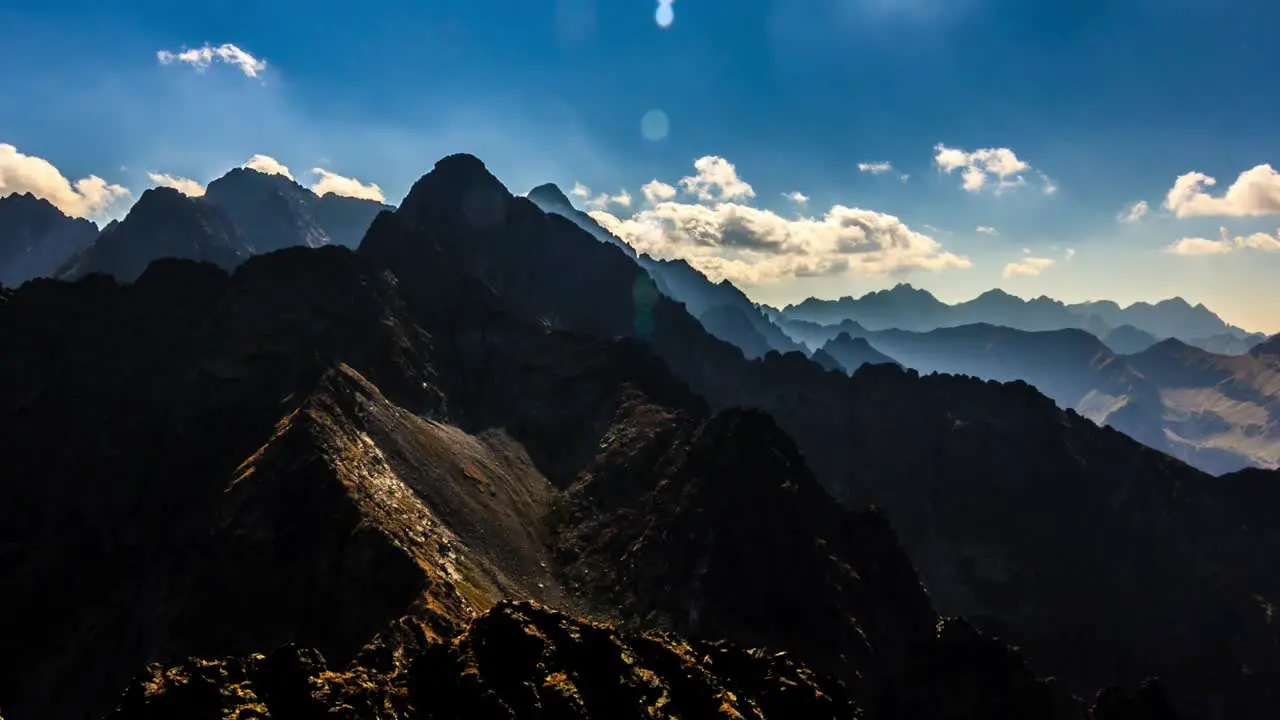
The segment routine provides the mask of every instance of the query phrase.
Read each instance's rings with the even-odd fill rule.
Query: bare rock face
[[[73,254],[90,243],[98,233],[98,225],[86,219],[69,217],[48,201],[29,194],[12,194],[0,198],[0,285],[13,287],[35,277],[51,277],[62,263]]]

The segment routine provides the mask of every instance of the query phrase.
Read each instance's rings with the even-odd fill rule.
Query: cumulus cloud
[[[978,226],[974,229],[979,233],[993,235],[998,235],[999,233],[994,227],[986,226]]]
[[[676,196],[678,192],[676,188],[669,184],[654,179],[640,187],[642,193],[649,204],[654,205],[660,202],[671,200]]]
[[[591,189],[580,182],[575,183],[569,194],[581,200],[584,206],[588,211],[595,210],[606,210],[611,204],[626,208],[631,206],[633,198],[625,189],[614,195],[603,193],[593,195]],[[675,194],[674,187],[671,195]]]
[[[935,146],[935,165],[947,175],[960,170],[963,190],[975,193],[993,185],[996,192],[1027,185],[1028,181],[1023,174],[1032,169],[1030,164],[1022,160],[1009,148],[986,148],[970,151],[947,147],[940,143]],[[1057,186],[1043,173],[1037,172],[1041,180],[1043,190],[1047,195],[1056,192]]]
[[[719,203],[713,206],[664,202],[624,220],[601,211],[591,213],[593,218],[641,252],[663,258],[683,258],[713,278],[756,285],[796,277],[852,273],[862,275],[900,274],[911,271],[970,267],[970,260],[945,251],[935,239],[913,230],[896,217],[874,211],[835,205],[819,218],[788,219],[769,211],[734,203]]]
[[[175,53],[168,50],[161,50],[156,53],[157,58],[161,64],[168,65],[177,62],[189,65],[199,71],[204,71],[215,62],[234,66],[246,76],[256,78],[266,69],[267,63],[230,42],[217,46],[206,44],[199,48],[185,49]]]
[[[1164,206],[1179,218],[1209,216],[1254,217],[1280,213],[1280,174],[1268,164],[1262,164],[1242,172],[1222,196],[1213,196],[1204,189],[1216,185],[1216,179],[1200,172],[1190,172],[1179,176],[1167,194]]]
[[[199,197],[205,195],[205,187],[198,182],[191,179],[162,173],[148,172],[147,176],[151,182],[158,186],[173,188],[190,197]]]
[[[783,193],[784,197],[785,197],[798,205],[803,205],[807,204],[810,198],[799,191],[792,191],[787,193]]]
[[[272,174],[281,175],[292,180],[294,179],[288,168],[272,157],[260,154],[255,154],[245,163],[241,167],[255,170],[267,174]]]
[[[1218,239],[1195,237],[1183,238],[1165,247],[1166,252],[1184,256],[1201,256],[1226,254],[1238,249],[1243,250],[1253,250],[1265,252],[1280,252],[1280,230],[1276,236],[1261,232],[1231,238],[1226,228],[1221,226]]]
[[[385,202],[385,197],[380,187],[375,183],[365,184],[356,179],[339,175],[318,167],[311,169],[312,174],[316,176],[317,180],[310,189],[320,197],[330,193],[342,196],[371,200],[378,202]]]
[[[73,182],[69,180],[50,162],[42,158],[23,154],[13,145],[0,143],[0,197],[18,193],[29,193],[48,201],[70,216],[79,217],[95,216],[107,210],[117,202],[131,197],[130,191],[119,185],[110,183],[93,174]]]
[[[1148,202],[1144,201],[1138,201],[1133,203],[1118,215],[1117,219],[1121,222],[1130,223],[1135,223],[1139,221],[1149,213],[1150,208]]]
[[[1026,256],[1017,261],[1006,264],[1001,275],[1006,279],[1017,277],[1035,276],[1040,275],[1043,271],[1056,263],[1055,259],[1042,257]]]
[[[694,161],[695,175],[681,178],[678,183],[685,191],[694,195],[700,200],[706,202],[735,200],[755,197],[755,190],[738,176],[735,166],[724,158],[716,156],[704,156]]]

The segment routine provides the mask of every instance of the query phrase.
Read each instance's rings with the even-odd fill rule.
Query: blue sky
[[[549,0],[545,2],[344,2],[20,2],[0,4],[0,142],[26,158],[43,158],[71,181],[94,175],[137,194],[150,185],[149,171],[206,182],[257,154],[269,155],[310,185],[315,167],[375,185],[394,203],[442,154],[473,151],[517,193],[545,181],[588,187],[602,218],[641,245],[735,279],[755,298],[772,303],[863,293],[905,280],[955,302],[997,286],[1024,297],[1046,294],[1070,301],[1104,297],[1127,302],[1180,295],[1252,330],[1280,331],[1280,254],[1271,244],[1280,225],[1280,183],[1259,169],[1223,198],[1242,173],[1280,161],[1279,97],[1274,90],[1280,5],[1263,0],[1210,3],[1179,0],[673,0],[673,25],[661,29],[647,0]],[[231,44],[267,65],[252,78],[233,63],[160,63],[156,53]],[[641,133],[641,118],[653,110],[666,114],[670,130],[656,142]],[[1191,172],[1217,178],[1216,186],[1186,180],[1174,210],[1164,204],[1176,182]],[[654,179],[678,191],[646,204],[641,187]],[[1150,210],[1135,223],[1116,219],[1138,200]],[[965,164],[985,178],[982,187],[964,188]],[[858,163],[891,162],[893,171],[863,172]],[[802,206],[783,196],[795,190],[809,198]],[[627,191],[630,207],[608,201]]]

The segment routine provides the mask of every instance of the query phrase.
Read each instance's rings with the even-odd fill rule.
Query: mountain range
[[[1280,544],[1280,472],[1251,469],[1214,477],[1058,405],[1029,384],[913,371],[846,332],[817,353],[769,351],[754,359],[706,328],[708,305],[699,316],[627,248],[507,190],[475,156],[453,155],[438,161],[395,210],[379,211],[356,249],[303,243],[250,257],[231,269],[192,259],[154,259],[131,283],[100,273],[0,289],[0,390],[0,564],[9,612],[0,615],[0,703],[10,719],[234,717],[616,718],[621,717],[1137,719],[1269,718],[1280,705],[1280,638],[1270,616],[1280,585],[1272,560]],[[119,224],[147,228],[172,205],[150,199]],[[871,359],[850,373],[831,366],[858,353]]]
[[[900,284],[891,289],[872,292],[857,298],[847,296],[836,300],[808,299],[781,309],[765,308],[774,319],[796,320],[825,325],[836,325],[845,321],[853,321],[870,330],[894,329],[923,332],[939,328],[976,324],[988,324],[1029,331],[1081,329],[1105,340],[1118,330],[1116,352],[1127,353],[1139,351],[1162,339],[1173,337],[1203,349],[1221,354],[1241,354],[1268,337],[1264,334],[1249,332],[1225,322],[1202,304],[1192,306],[1180,297],[1153,303],[1138,302],[1123,308],[1111,300],[1068,304],[1044,296],[1024,300],[998,289],[988,291],[971,300],[951,305],[942,302],[927,291],[907,284]],[[1148,335],[1152,342],[1142,345]]]
[[[320,196],[287,177],[239,167],[210,183],[202,197],[190,198],[170,188],[151,188],[144,192],[124,219],[111,222],[99,232],[97,226],[86,220],[68,217],[47,201],[27,195],[12,195],[0,198],[0,284],[13,286],[35,277],[79,278],[95,271],[129,281],[136,279],[152,259],[165,257],[201,260],[229,269],[252,255],[297,245],[317,247],[331,243],[355,248],[375,215],[389,206],[373,201],[328,194]]]

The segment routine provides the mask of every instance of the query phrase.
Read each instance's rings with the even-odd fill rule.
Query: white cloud
[[[876,161],[874,162],[859,162],[857,166],[860,172],[878,175],[892,172],[896,172],[891,162],[885,161]],[[899,173],[898,176],[901,182],[907,182],[910,176],[905,173]]]
[[[1250,217],[1280,213],[1280,174],[1268,164],[1261,164],[1241,173],[1221,197],[1214,197],[1203,189],[1216,185],[1216,179],[1200,172],[1189,172],[1178,177],[1166,197],[1164,205],[1179,218],[1207,216]]]
[[[1027,179],[1021,174],[1032,169],[1031,165],[1019,159],[1010,148],[986,148],[970,151],[947,147],[940,143],[934,147],[936,153],[934,161],[940,170],[949,174],[957,170],[961,171],[962,187],[967,191],[976,193],[990,186],[993,179],[996,192],[1027,185]],[[1038,172],[1045,194],[1051,194],[1057,191],[1057,186],[1046,175]]]
[[[198,182],[192,179],[160,173],[148,172],[147,175],[151,182],[158,186],[173,188],[190,197],[199,197],[205,195],[205,187]]]
[[[631,207],[633,198],[625,189],[614,195],[603,193],[593,196],[591,189],[580,182],[576,182],[569,194],[583,201],[583,205],[588,211],[597,210],[605,210],[611,205],[616,205],[622,207]],[[674,187],[671,192],[674,196]]]
[[[215,61],[237,67],[245,76],[257,78],[266,68],[268,63],[233,44],[225,43],[216,47],[206,44],[199,48],[187,49],[177,52],[161,50],[156,53],[157,58],[161,64],[167,65],[177,62],[185,63],[200,71],[204,71]]]
[[[994,227],[986,226],[977,226],[975,229],[976,232],[984,234],[994,235],[998,235],[999,233]]]
[[[786,198],[798,205],[803,205],[807,204],[810,198],[799,191],[792,191],[783,194]]]
[[[1076,251],[1074,248],[1067,248],[1064,254],[1065,261],[1070,261],[1075,257]]]
[[[1055,259],[1042,257],[1026,256],[1017,261],[1006,264],[1001,275],[1006,279],[1040,275],[1043,271],[1056,263]]]
[[[1227,254],[1237,249],[1243,249],[1267,252],[1280,252],[1280,231],[1274,236],[1261,232],[1231,238],[1226,228],[1221,226],[1218,240],[1196,237],[1183,238],[1165,247],[1166,252],[1184,256],[1199,256]]]
[[[695,195],[702,201],[709,202],[717,200],[722,201],[755,197],[755,191],[750,185],[738,177],[735,166],[724,158],[716,156],[704,156],[694,161],[695,175],[681,178],[678,183],[685,191]]]
[[[380,187],[375,183],[364,184],[356,179],[342,176],[321,168],[317,167],[310,170],[318,178],[316,183],[311,186],[311,190],[320,196],[332,193],[337,195],[381,202],[385,202],[385,197]]]
[[[109,183],[100,177],[93,175],[71,182],[50,162],[42,158],[23,154],[13,145],[0,143],[0,197],[18,193],[29,193],[48,201],[70,216],[79,217],[97,216],[107,210],[117,202],[130,197],[130,191],[119,185]]]
[[[641,190],[647,202],[652,205],[673,199],[679,191],[673,186],[655,179],[641,186]]]
[[[945,251],[935,239],[910,229],[896,217],[864,209],[833,206],[820,218],[788,219],[769,211],[734,203],[719,203],[713,206],[664,202],[624,220],[601,211],[591,213],[593,218],[641,252],[664,258],[683,258],[716,280],[724,278],[748,284],[761,284],[797,277],[848,273],[862,275],[899,274],[914,270],[935,270],[971,267],[970,260]]]
[[[272,157],[260,154],[255,154],[245,163],[241,167],[255,170],[267,174],[275,174],[284,176],[292,180],[294,179],[288,168]]]
[[[1121,222],[1130,223],[1134,223],[1139,221],[1149,213],[1150,208],[1148,203],[1144,199],[1131,204],[1128,208],[1119,214],[1116,218]]]

